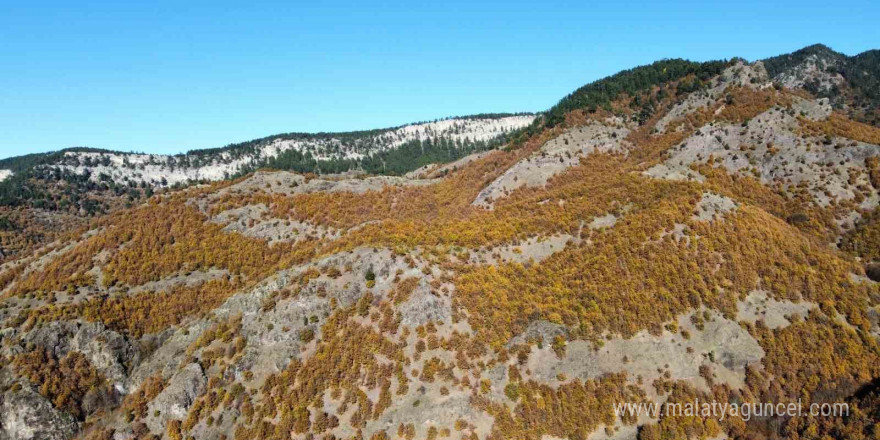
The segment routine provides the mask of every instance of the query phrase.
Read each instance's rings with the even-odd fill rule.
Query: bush
[[[801,212],[797,212],[788,216],[786,220],[789,224],[796,225],[808,223],[810,219],[805,213]]]
[[[880,282],[880,263],[871,263],[866,266],[865,271],[868,278],[876,282]]]
[[[299,332],[299,340],[304,343],[308,343],[312,341],[314,338],[314,330],[310,328],[305,328]]]

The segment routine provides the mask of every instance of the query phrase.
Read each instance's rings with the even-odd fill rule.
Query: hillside
[[[7,208],[12,220],[0,224],[4,240],[17,250],[0,267],[0,439],[392,439],[481,439],[876,438],[880,431],[877,408],[880,359],[880,132],[870,78],[876,71],[875,51],[848,58],[820,45],[757,62],[662,60],[585,85],[542,114],[457,119],[347,135],[279,135],[223,149],[165,157],[76,150],[0,162],[33,184],[57,183],[39,205],[23,193]],[[731,403],[848,403],[849,417],[715,417],[703,414],[617,414],[615,404],[694,401]],[[108,206],[93,213],[65,211],[61,200],[93,198]],[[33,212],[69,217],[62,228],[43,225]],[[113,189],[127,185],[141,194],[120,200]]]
[[[179,189],[190,185],[232,179],[260,169],[292,170],[303,173],[332,174],[346,173],[400,175],[430,164],[450,162],[476,152],[488,150],[502,145],[512,133],[533,121],[534,114],[485,114],[405,125],[400,127],[347,133],[285,133],[216,149],[196,150],[176,155],[122,153],[91,148],[73,148],[55,152],[0,159],[0,218],[13,227],[15,234],[4,234],[0,229],[0,260],[33,250],[35,246],[51,242],[59,232],[66,232],[81,226],[89,218],[132,206],[150,197],[156,192]]]
[[[763,60],[770,76],[787,87],[803,88],[816,96],[829,98],[836,107],[845,111],[849,116],[858,121],[876,125],[880,122],[880,61],[880,50],[872,50],[850,57],[836,52],[824,45],[817,44],[786,55],[782,55]]]

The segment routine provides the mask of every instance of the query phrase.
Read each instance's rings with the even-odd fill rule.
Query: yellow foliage
[[[839,113],[833,112],[828,119],[820,121],[814,121],[806,118],[800,117],[799,122],[805,134],[816,136],[838,136],[856,140],[876,145],[880,144],[880,128],[870,125],[854,121]]]

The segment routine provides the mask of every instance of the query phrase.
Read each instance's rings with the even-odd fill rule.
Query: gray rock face
[[[187,348],[201,333],[208,325],[200,321],[189,326],[186,331],[179,331],[169,330],[152,336],[153,342],[159,347],[132,369],[127,382],[126,387],[130,392],[135,390],[149,377],[157,374],[163,378],[167,378],[173,375],[181,364]]]
[[[800,113],[780,107],[771,108],[748,121],[745,125],[709,123],[703,126],[679,145],[669,150],[669,159],[645,171],[645,175],[672,180],[694,179],[701,182],[704,177],[692,171],[691,164],[707,164],[711,156],[715,161],[714,166],[721,166],[731,173],[756,177],[766,184],[780,184],[790,193],[802,187],[807,189],[820,206],[827,206],[833,201],[855,200],[860,187],[870,187],[864,159],[879,154],[880,146],[838,137],[829,138],[802,135],[798,117],[801,112],[808,117],[819,118],[829,110],[827,100],[806,101],[798,99],[796,107]],[[872,209],[878,205],[876,194],[859,203],[862,209]]]
[[[65,440],[73,437],[78,432],[78,425],[72,416],[53,408],[52,404],[28,385],[26,385],[17,391],[7,391],[0,399],[0,440]]]
[[[171,419],[182,419],[186,418],[188,410],[198,396],[205,392],[207,380],[202,369],[196,362],[187,365],[171,378],[168,384],[158,396],[150,403],[146,423],[152,432],[162,432],[165,428],[167,421]],[[159,415],[154,415],[158,409]]]
[[[665,369],[674,380],[685,380],[699,388],[708,389],[700,373],[700,365],[710,365],[715,373],[715,380],[726,383],[735,388],[741,388],[744,382],[746,366],[761,361],[765,353],[757,341],[736,322],[713,313],[702,329],[697,329],[689,317],[693,314],[682,315],[677,319],[678,327],[689,332],[690,336],[688,340],[678,333],[665,332],[656,336],[644,331],[629,339],[616,336],[606,340],[601,349],[596,349],[592,343],[580,340],[572,341],[567,344],[564,357],[558,357],[549,344],[532,350],[527,366],[532,373],[530,378],[555,385],[562,382],[557,379],[560,372],[569,378],[593,379],[608,373],[625,371],[632,377],[641,376],[647,384],[660,377]]]
[[[522,187],[540,187],[545,185],[551,178],[580,163],[580,159],[596,152],[623,152],[631,145],[623,139],[631,132],[622,118],[610,118],[603,123],[594,121],[584,126],[571,128],[559,136],[546,142],[539,151],[517,163],[481,191],[472,204],[475,206],[492,209],[494,205],[494,201],[506,196],[512,191]]]
[[[839,68],[839,61],[829,57],[824,57],[814,54],[808,56],[803,62],[787,71],[780,73],[773,79],[779,81],[784,86],[791,89],[802,88],[809,83],[813,83],[817,85],[817,89],[822,92],[827,92],[833,88],[842,86],[846,81],[844,77],[831,68]]]

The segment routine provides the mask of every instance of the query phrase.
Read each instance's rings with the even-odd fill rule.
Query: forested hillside
[[[142,193],[124,203],[72,219],[62,231],[28,240],[21,233],[31,201],[9,208],[0,233],[16,250],[0,266],[0,439],[495,439],[872,439],[880,434],[877,408],[880,354],[880,130],[866,115],[876,110],[865,83],[823,66],[849,66],[872,55],[845,56],[812,46],[793,54],[756,62],[663,60],[590,83],[536,116],[491,115],[347,135],[279,135],[232,148],[167,159],[86,151],[5,161],[16,177],[33,170],[104,170],[107,179],[93,174],[76,185],[106,185],[85,190],[89,198],[125,187]],[[638,416],[615,411],[618,404],[693,402],[847,404],[848,415],[754,416],[660,412]],[[72,185],[61,173],[46,198],[63,204]],[[224,172],[230,164],[241,164],[241,174]],[[214,174],[187,174],[195,167]]]
[[[429,164],[451,162],[471,154],[499,147],[514,133],[534,119],[532,114],[485,114],[420,123],[393,128],[343,133],[285,133],[214,149],[198,150],[172,156],[127,153],[89,148],[71,148],[56,152],[0,159],[0,218],[8,222],[9,235],[28,236],[28,240],[8,238],[0,240],[0,260],[49,242],[60,232],[68,232],[93,216],[106,214],[141,203],[156,193],[177,190],[192,185],[237,178],[260,169],[286,170],[324,175],[342,173],[401,175]]]
[[[880,50],[870,50],[851,57],[836,52],[824,45],[817,44],[789,54],[769,58],[763,61],[770,77],[784,82],[788,81],[791,87],[793,81],[816,96],[830,98],[838,108],[843,109],[852,117],[858,121],[876,125],[880,122],[878,111],[880,107]]]

